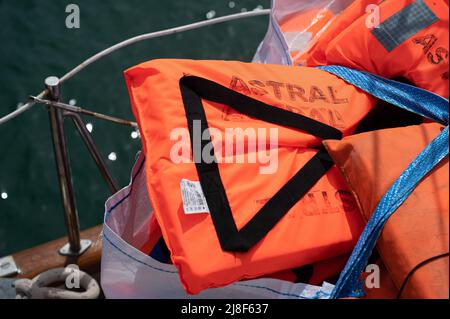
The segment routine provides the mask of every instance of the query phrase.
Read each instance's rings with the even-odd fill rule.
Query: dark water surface
[[[113,44],[135,35],[207,19],[206,14],[220,16],[245,10],[252,10],[258,6],[269,8],[269,0],[193,0],[189,1],[173,0],[79,0],[75,1],[55,0],[0,0],[0,115],[11,112],[30,95],[38,94],[43,89],[43,79],[50,75],[61,76],[88,57]],[[66,235],[49,128],[48,114],[43,106],[36,106],[25,114],[0,127],[0,227],[0,256]],[[75,99],[79,105],[104,113],[128,119],[133,119],[122,74],[123,70],[138,63],[155,58],[217,59],[250,61],[267,28],[268,18],[264,16],[219,25],[140,43],[119,51],[89,67],[63,85],[63,101]],[[80,138],[74,131],[73,125],[67,120],[68,142],[80,221],[82,230],[102,222],[104,200],[109,196],[108,190]],[[86,118],[93,126],[92,135],[121,188],[126,185],[136,152],[140,149],[140,140],[131,138],[132,129],[100,121]],[[70,2],[78,4],[81,11],[81,29],[67,29],[65,25],[66,16],[65,9]],[[116,161],[107,160],[110,153],[116,153]]]

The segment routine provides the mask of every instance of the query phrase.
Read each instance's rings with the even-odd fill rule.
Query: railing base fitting
[[[80,242],[80,250],[77,252],[73,252],[70,247],[70,243],[68,243],[61,248],[59,250],[59,254],[64,256],[68,256],[75,257],[82,255],[85,252],[91,247],[92,243],[92,241],[91,240],[81,239]]]

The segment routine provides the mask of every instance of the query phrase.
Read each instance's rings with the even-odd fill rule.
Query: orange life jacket
[[[375,99],[333,75],[315,68],[279,66],[220,61],[155,60],[130,68],[125,74],[134,114],[139,124],[146,161],[148,192],[165,241],[171,253],[172,262],[178,269],[183,286],[190,293],[197,293],[206,288],[223,286],[238,280],[254,278],[286,269],[292,269],[345,254],[351,251],[362,230],[363,221],[342,177],[322,147],[322,139],[351,135],[358,122],[374,107]],[[195,120],[203,130],[210,128],[200,143],[203,150],[214,141],[209,153],[219,158],[220,142],[212,132],[212,127],[222,132],[227,129],[262,130],[277,129],[277,170],[270,174],[260,174],[261,163],[248,163],[206,162],[196,156],[193,163],[191,156],[195,147]],[[171,158],[175,143],[191,152],[176,164]],[[197,214],[191,214],[184,205],[182,193],[197,206]],[[173,138],[174,129],[187,130],[187,138]],[[243,152],[246,156],[267,151],[252,149],[250,143]],[[248,141],[248,136],[236,136],[232,145]],[[262,145],[270,144],[265,136]],[[181,182],[191,181],[182,187]],[[242,155],[234,153],[232,158]]]
[[[393,281],[403,298],[449,298],[449,162],[447,157],[421,181],[406,200],[388,220],[377,243],[379,253]],[[348,182],[357,199],[365,220],[369,219],[380,200],[392,184],[422,150],[444,129],[440,124],[428,123],[420,125],[382,130],[354,135],[339,141],[325,141],[328,150]]]
[[[297,283],[297,282],[315,285],[320,285],[325,281],[335,280],[344,267],[349,257],[348,254],[316,262],[316,263],[302,266],[291,270],[285,270],[270,274],[266,274],[261,278],[272,278]],[[144,254],[151,256],[161,262],[167,263],[171,263],[167,246],[162,236],[161,230],[153,214],[150,223],[150,235],[147,241],[140,249]]]
[[[340,14],[323,33],[307,54],[302,57],[303,61],[295,61],[308,66],[327,65],[341,65],[373,73],[388,78],[405,78],[417,86],[429,90],[442,96],[448,98],[449,94],[449,13],[448,2],[441,0],[403,0],[367,1],[356,1]],[[366,13],[367,5],[379,2],[378,9],[374,11]],[[379,27],[374,27],[376,22],[375,18],[379,12]]]

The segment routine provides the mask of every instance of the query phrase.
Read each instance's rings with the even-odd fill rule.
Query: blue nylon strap
[[[340,66],[323,66],[318,68],[324,70],[337,76],[349,83],[378,98],[392,104],[423,116],[444,125],[448,125],[449,109],[448,100],[434,93],[406,84],[388,79],[369,73]]]
[[[405,84],[380,77],[369,73],[338,66],[325,66],[320,68],[341,78],[347,82],[380,99],[438,122],[447,126],[414,160],[392,185],[383,197],[368,222],[334,288],[330,298],[353,297],[359,297],[365,295],[360,278],[384,225],[388,219],[407,198],[422,179],[444,158],[449,154],[449,133],[448,120],[449,112],[448,100],[430,92]]]

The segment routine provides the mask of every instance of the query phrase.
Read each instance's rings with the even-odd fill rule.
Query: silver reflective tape
[[[371,32],[384,47],[389,52],[396,48],[396,47],[415,34],[439,20],[432,10],[421,0],[417,0],[404,8],[389,18],[380,25],[379,28],[374,28]]]

